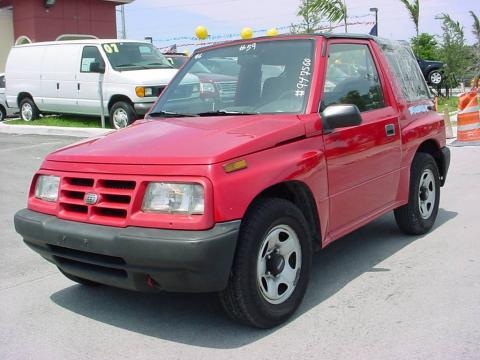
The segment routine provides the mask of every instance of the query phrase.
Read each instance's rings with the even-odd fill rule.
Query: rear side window
[[[379,40],[379,44],[388,62],[390,69],[398,84],[401,90],[403,95],[407,101],[412,102],[430,98],[430,94],[416,59],[408,44],[381,39]]]
[[[330,48],[324,90],[324,95],[322,104],[322,108],[335,104],[353,104],[357,106],[361,112],[385,107],[383,92],[376,67],[369,49],[367,45],[357,44],[332,44]]]
[[[85,46],[83,49],[82,53],[81,64],[81,72],[91,72],[90,69],[91,64],[96,63],[102,64],[104,63],[100,53],[97,47],[93,46]]]
[[[0,88],[5,88],[5,76],[1,75],[3,76],[0,76]]]

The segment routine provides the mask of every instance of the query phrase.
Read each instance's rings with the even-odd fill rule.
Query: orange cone
[[[478,94],[476,90],[471,91],[460,95],[458,108],[459,112],[457,116],[457,140],[452,145],[456,146],[475,145],[480,145],[480,107],[478,103]]]

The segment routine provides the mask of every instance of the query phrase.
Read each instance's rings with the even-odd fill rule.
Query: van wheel
[[[441,72],[437,70],[434,70],[430,72],[428,76],[428,81],[429,79],[430,84],[435,85],[439,85],[443,81],[443,77]]]
[[[404,232],[411,235],[419,235],[427,233],[434,226],[438,211],[440,196],[440,178],[437,165],[433,157],[429,154],[420,152],[415,155],[411,168],[409,198],[409,203],[394,210],[394,213],[396,221],[400,229]]]
[[[132,123],[136,120],[136,114],[131,104],[127,102],[123,101],[119,101],[112,106],[110,110],[109,117],[110,124],[112,128],[116,129],[120,129],[126,127]]]
[[[65,272],[60,268],[58,268],[61,273],[66,277],[71,280],[82,285],[89,286],[99,286],[100,284],[96,282],[82,278],[76,276]]]
[[[284,199],[270,198],[258,202],[249,210],[242,224],[235,258],[227,288],[219,294],[220,300],[225,311],[232,319],[247,325],[260,328],[270,328],[283,322],[290,317],[301,303],[307,287],[311,265],[312,243],[306,220],[300,210],[292,203]]]
[[[23,98],[20,103],[20,111],[21,119],[25,121],[30,121],[38,119],[40,115],[39,109],[38,108],[33,100],[33,99],[26,97],[28,98]]]
[[[2,107],[4,106],[0,106],[0,121],[4,121],[6,117],[6,110]]]

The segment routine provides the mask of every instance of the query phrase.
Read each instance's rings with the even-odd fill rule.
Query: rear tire
[[[259,328],[271,328],[284,322],[291,316],[300,304],[303,298],[307,287],[311,265],[312,247],[312,242],[307,223],[301,211],[292,203],[284,199],[268,198],[255,203],[248,212],[242,224],[235,258],[227,288],[219,294],[220,300],[226,313],[234,320],[247,325]]]
[[[397,224],[402,231],[410,235],[421,235],[427,233],[434,225],[438,212],[440,196],[440,178],[437,165],[433,157],[429,154],[420,152],[416,154],[412,162],[410,178],[409,203],[396,209],[394,213]]]
[[[114,129],[120,129],[126,127],[131,124],[135,121],[137,116],[133,107],[129,102],[123,101],[116,102],[111,108],[109,115],[110,126]]]
[[[72,281],[82,285],[92,287],[102,285],[98,283],[93,281],[82,278],[76,276],[65,272],[60,268],[58,268],[61,273],[66,277]]]
[[[441,84],[443,80],[443,76],[441,72],[438,70],[434,70],[430,72],[428,76],[428,80],[431,85],[439,85]]]
[[[30,121],[38,119],[40,117],[40,113],[38,108],[32,98],[26,97],[21,100],[19,105],[20,109],[20,115],[22,120],[26,121]]]

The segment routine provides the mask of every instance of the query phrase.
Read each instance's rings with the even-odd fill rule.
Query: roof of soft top
[[[284,34],[280,34],[274,37],[268,36],[262,36],[244,40],[240,39],[233,40],[222,42],[215,44],[199,48],[195,50],[195,52],[202,51],[212,48],[215,48],[221,46],[227,46],[233,44],[244,42],[251,42],[257,40],[284,40],[290,38],[310,38],[323,37],[327,39],[332,39],[336,38],[345,39],[357,39],[372,40],[381,43],[394,43],[398,41],[381,38],[367,34],[347,33],[322,33],[300,34],[290,34],[286,33]]]
[[[113,39],[80,39],[76,40],[63,40],[59,41],[41,42],[30,43],[28,44],[15,45],[15,47],[24,47],[39,46],[51,45],[74,44],[92,44],[115,43],[143,43],[150,44],[150,42],[141,40],[135,40]]]

